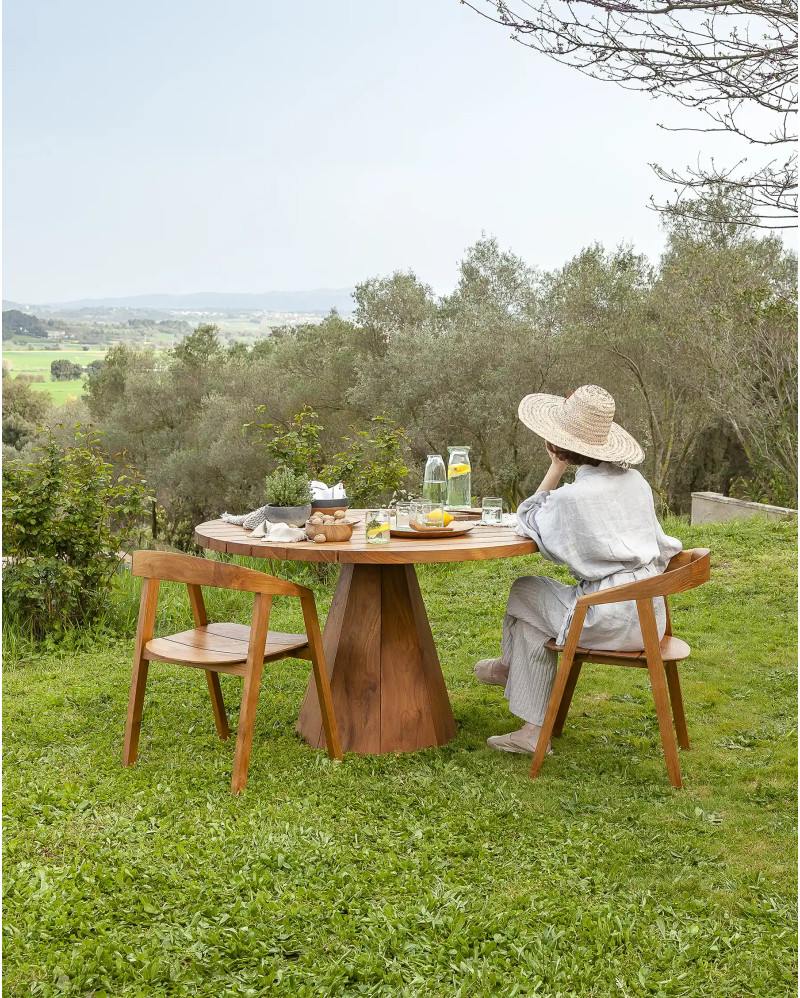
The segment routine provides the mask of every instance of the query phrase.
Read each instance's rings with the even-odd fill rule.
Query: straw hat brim
[[[612,423],[606,442],[601,445],[591,445],[566,429],[563,422],[565,398],[558,396],[538,393],[526,396],[519,404],[518,414],[520,419],[528,428],[554,445],[597,460],[631,465],[640,464],[645,456],[643,449],[633,436],[616,423]]]

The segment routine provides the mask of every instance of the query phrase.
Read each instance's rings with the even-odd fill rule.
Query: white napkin
[[[342,481],[331,487],[329,487],[323,482],[314,480],[310,484],[314,500],[325,499],[338,499],[347,497]]]
[[[277,542],[284,543],[293,543],[308,540],[304,528],[295,527],[285,523],[270,523],[265,521],[262,525],[254,530],[251,536],[256,537],[260,537],[263,543],[273,543]]]

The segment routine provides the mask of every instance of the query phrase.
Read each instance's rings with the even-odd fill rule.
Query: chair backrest
[[[698,548],[681,552],[672,559],[664,573],[635,582],[614,587],[580,598],[578,603],[586,606],[640,599],[662,597],[692,589],[706,582],[710,577],[710,549]]]
[[[134,553],[132,561],[132,574],[144,578],[178,582],[194,585],[274,595],[305,597],[311,596],[311,590],[288,581],[247,568],[175,553],[142,550]]]

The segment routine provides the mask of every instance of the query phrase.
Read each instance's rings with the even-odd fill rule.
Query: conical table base
[[[344,564],[342,568],[324,631],[323,641],[342,749],[363,754],[407,752],[447,743],[457,731],[414,565]],[[325,746],[315,684],[311,678],[296,726],[298,733],[315,748]]]

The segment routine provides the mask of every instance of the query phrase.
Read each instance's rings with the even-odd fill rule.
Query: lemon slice
[[[371,528],[367,531],[367,537],[374,537],[381,533],[386,532],[390,530],[390,524],[384,524],[377,527]]]
[[[448,478],[458,477],[463,475],[469,473],[471,469],[470,465],[464,464],[458,464],[449,467],[448,472]]]

